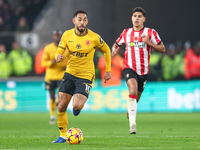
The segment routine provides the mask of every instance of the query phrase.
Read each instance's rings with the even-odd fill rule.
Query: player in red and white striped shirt
[[[165,47],[160,38],[157,32],[153,29],[148,28],[144,26],[146,12],[143,8],[139,7],[137,7],[133,9],[133,13],[132,18],[133,28],[129,28],[124,30],[114,44],[112,48],[112,56],[114,56],[119,52],[119,48],[124,44],[126,44],[126,49],[123,58],[123,65],[122,72],[125,79],[127,83],[129,90],[129,98],[127,104],[128,109],[127,116],[129,118],[130,128],[129,132],[132,134],[136,134],[137,130],[136,129],[136,121],[137,103],[139,100],[144,89],[145,85],[147,81],[147,75],[149,72],[149,63],[151,50],[153,49],[157,51],[162,53],[165,52]]]

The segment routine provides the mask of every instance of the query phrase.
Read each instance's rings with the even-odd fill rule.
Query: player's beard
[[[85,31],[85,27],[84,29],[79,29],[79,27],[77,27],[77,30],[81,33],[83,33]]]

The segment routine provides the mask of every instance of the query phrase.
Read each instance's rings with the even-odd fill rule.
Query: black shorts
[[[48,90],[54,90],[59,87],[60,87],[60,85],[62,81],[63,80],[50,80],[50,82],[49,83],[45,82],[45,89]]]
[[[138,84],[138,90],[139,92],[143,92],[145,85],[147,81],[147,75],[138,75],[134,70],[129,68],[125,68],[122,72],[123,76],[126,81],[126,82],[131,78],[135,78]]]
[[[59,92],[62,92],[67,93],[71,95],[73,95],[77,93],[83,94],[84,95],[88,98],[90,90],[92,87],[92,81],[89,81],[91,80],[76,77],[68,73],[65,73],[64,78],[63,76],[63,81],[61,82],[61,86],[59,90]]]

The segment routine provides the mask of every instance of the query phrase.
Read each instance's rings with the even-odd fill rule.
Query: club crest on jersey
[[[81,49],[81,45],[79,44],[77,44],[76,47],[77,49]]]
[[[141,48],[145,48],[145,43],[144,42],[140,42],[137,41],[133,42],[129,42],[128,45],[130,47],[136,47]]]

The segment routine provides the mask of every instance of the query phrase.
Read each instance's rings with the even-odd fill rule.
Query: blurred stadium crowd
[[[196,43],[191,43],[189,39],[185,41],[178,40],[173,43],[164,43],[166,47],[166,52],[163,54],[152,51],[150,59],[150,70],[148,78],[149,81],[166,81],[181,80],[196,79],[200,79],[200,41],[196,40]],[[0,32],[30,32],[33,26],[34,21],[37,16],[44,6],[48,0],[0,0]],[[15,76],[43,76],[46,70],[40,66],[40,62],[44,46],[40,51],[38,48],[38,54],[35,56],[30,55],[27,50],[21,47],[19,42],[13,41],[11,45],[11,49],[8,50],[4,43],[0,42],[0,79],[3,79]],[[122,60],[124,49],[121,49],[118,58],[114,61],[112,61],[112,74],[114,81],[119,81],[115,84],[120,84],[120,81],[122,78],[121,74]],[[96,78],[101,78],[105,68],[101,62],[104,62],[102,57],[103,57],[101,52],[97,50],[95,54],[94,60],[96,72]]]
[[[30,31],[30,30],[32,27],[34,21],[38,14],[41,10],[47,1],[48,0],[0,0],[0,31],[12,31],[25,32]]]
[[[197,42],[193,44],[189,41],[186,41],[184,44],[182,41],[178,40],[177,39],[176,43],[165,44],[166,50],[167,51],[163,54],[158,53],[154,52],[151,53],[150,62],[150,66],[149,81],[166,81],[181,80],[196,79],[200,79],[200,41]]]

